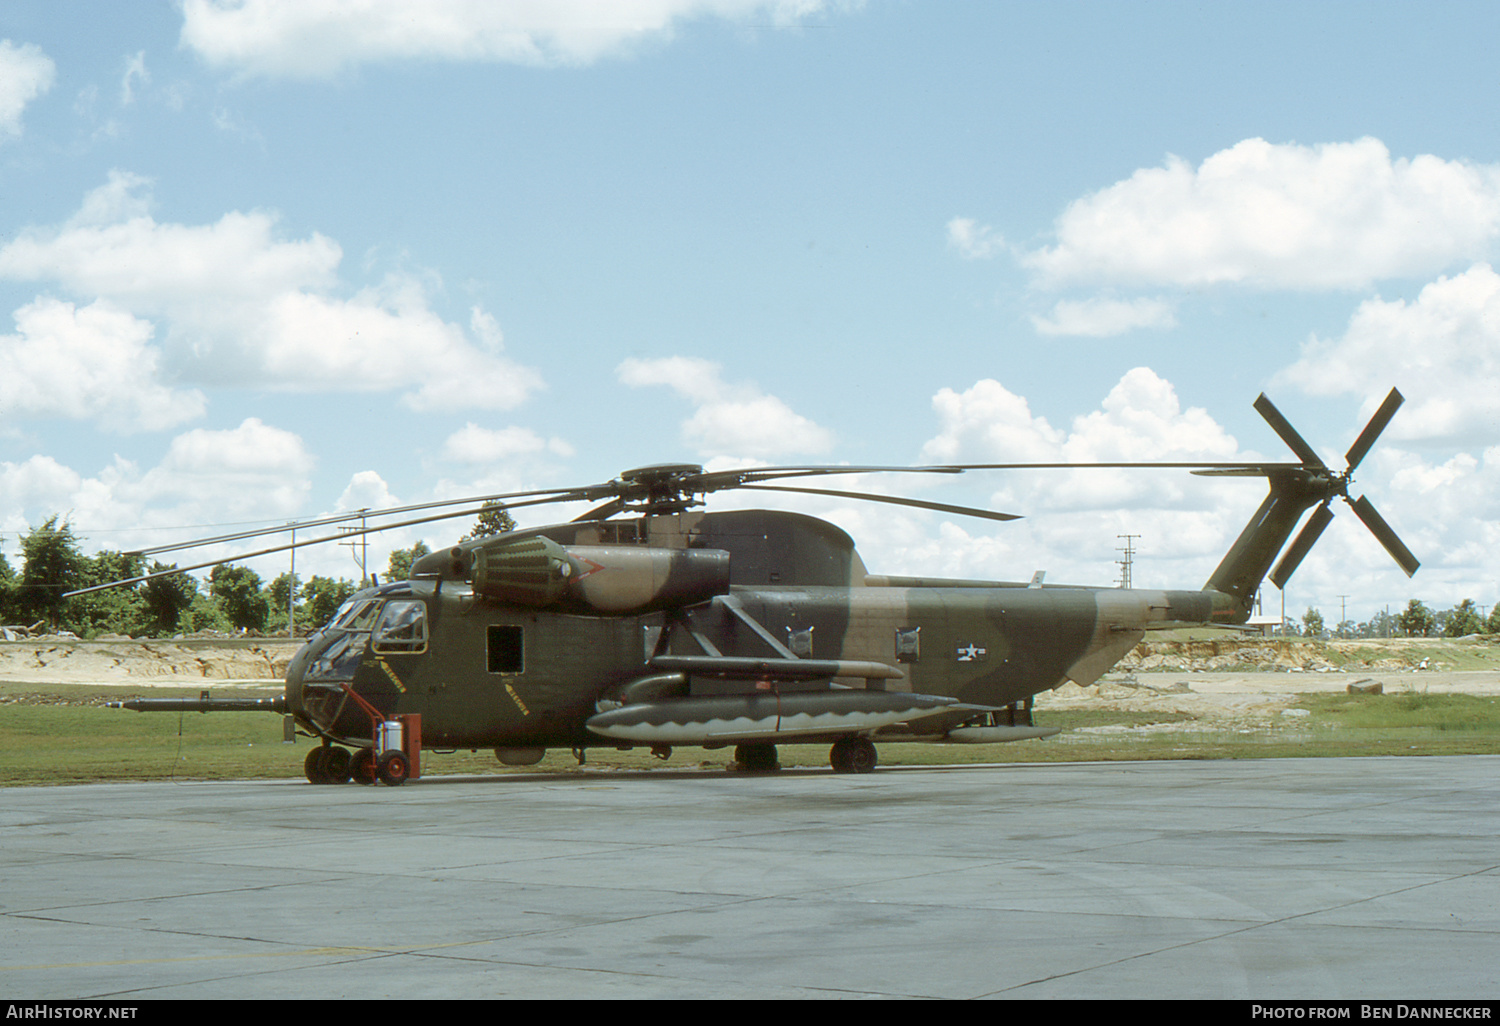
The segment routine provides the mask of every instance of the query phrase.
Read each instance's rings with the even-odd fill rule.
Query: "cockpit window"
[[[339,633],[322,634],[323,648],[318,652],[305,673],[304,680],[308,682],[327,681],[352,681],[365,650],[365,645],[368,635],[361,633]]]
[[[424,651],[427,643],[427,632],[424,602],[412,599],[393,599],[386,603],[373,633],[374,651],[384,653],[407,653]]]
[[[380,603],[376,599],[350,600],[343,605],[335,616],[330,626],[338,629],[358,631],[369,631]]]

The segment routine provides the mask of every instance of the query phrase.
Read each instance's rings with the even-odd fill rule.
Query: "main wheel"
[[[377,779],[375,754],[372,748],[359,748],[350,759],[350,773],[353,780],[357,783],[364,785],[374,785]]]
[[[745,772],[772,772],[780,769],[776,746],[772,744],[756,743],[736,746],[735,759]]]
[[[327,783],[340,784],[346,783],[350,780],[351,770],[351,759],[349,750],[341,747],[328,746],[325,750],[327,754],[324,759],[323,767]]]
[[[326,745],[313,748],[304,759],[304,773],[309,782],[313,784],[324,784],[332,782],[328,772],[328,754],[330,750]]]
[[[853,737],[840,739],[830,749],[830,762],[835,772],[848,773],[868,773],[873,771],[878,761],[878,753],[874,744],[866,738]]]
[[[389,786],[398,786],[404,783],[409,778],[410,766],[405,754],[398,750],[390,750],[380,757],[378,765],[378,774],[380,781]]]

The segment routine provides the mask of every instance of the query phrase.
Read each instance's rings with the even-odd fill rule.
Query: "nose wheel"
[[[878,756],[876,747],[869,739],[861,737],[840,738],[830,749],[830,763],[836,772],[845,773],[870,773],[877,766]]]
[[[338,784],[347,782],[350,778],[350,756],[347,749],[324,744],[311,750],[304,762],[304,773],[311,784]]]

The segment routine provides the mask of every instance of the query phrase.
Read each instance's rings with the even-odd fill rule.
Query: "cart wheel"
[[[365,785],[372,785],[376,783],[376,762],[373,749],[367,748],[361,748],[354,753],[350,761],[350,771],[352,779],[357,783]]]
[[[388,786],[398,786],[402,784],[408,779],[410,768],[409,763],[404,753],[398,750],[393,750],[385,753],[379,760],[378,773],[379,779]]]

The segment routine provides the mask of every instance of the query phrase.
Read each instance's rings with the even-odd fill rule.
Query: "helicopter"
[[[549,748],[570,748],[582,763],[589,748],[647,748],[665,759],[674,746],[735,747],[735,762],[751,773],[778,769],[777,744],[828,744],[835,772],[869,773],[878,763],[877,742],[990,743],[1045,737],[1058,731],[1032,722],[1033,696],[1068,682],[1090,685],[1140,642],[1148,630],[1191,625],[1244,625],[1265,576],[1282,589],[1332,519],[1331,502],[1341,497],[1409,577],[1420,564],[1366,497],[1350,498],[1353,473],[1404,400],[1393,388],[1345,455],[1346,470],[1331,470],[1263,393],[1253,405],[1297,457],[1297,462],[981,464],[911,467],[797,466],[708,471],[693,463],[642,466],[601,484],[486,496],[506,508],[574,501],[602,503],[568,522],[470,539],[414,560],[408,578],[355,592],[291,659],[283,693],[273,699],[136,699],[114,705],[140,711],[267,710],[319,741],[304,761],[309,782],[398,785],[420,774],[421,750],[491,749],[507,765],[535,765]],[[1163,590],[1008,582],[879,575],[868,572],[849,534],[824,520],[787,510],[706,511],[706,496],[731,489],[855,498],[1005,521],[1017,515],[881,494],[806,487],[808,478],[875,472],[958,474],[975,470],[1168,467],[1203,475],[1265,477],[1269,493],[1201,589]],[[445,513],[368,530],[387,529],[461,514]],[[268,531],[201,540],[188,545],[245,538]]]

